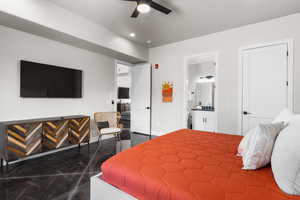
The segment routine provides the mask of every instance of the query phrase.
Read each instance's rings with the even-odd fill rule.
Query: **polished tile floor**
[[[122,148],[127,148],[149,140],[148,136],[135,134],[131,134],[131,137],[127,136],[121,142],[116,145],[115,141],[111,139],[103,141],[103,145],[100,146],[96,143],[90,144],[89,149],[87,145],[81,147],[80,151],[76,148],[71,149],[41,157],[25,161],[10,165],[9,168],[0,169],[0,200],[90,200],[90,177],[100,172],[100,167],[103,162]]]

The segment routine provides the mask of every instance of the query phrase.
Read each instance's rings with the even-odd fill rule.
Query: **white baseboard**
[[[152,129],[151,134],[157,136],[161,136],[175,131],[179,129],[173,130],[175,129],[169,129],[167,130],[153,130]]]

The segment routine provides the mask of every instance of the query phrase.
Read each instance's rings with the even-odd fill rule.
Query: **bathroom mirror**
[[[210,109],[208,110],[213,110],[215,106],[215,92],[216,86],[215,82],[216,76],[215,63],[212,61],[208,62],[206,62],[196,63],[190,64],[188,68],[189,76],[189,105],[190,109],[200,109],[205,110]]]
[[[214,97],[215,83],[211,82],[199,82],[201,83],[196,83],[195,88],[194,98],[195,100],[195,106],[209,106],[214,107]]]

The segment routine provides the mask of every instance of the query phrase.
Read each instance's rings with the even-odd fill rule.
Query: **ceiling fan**
[[[124,0],[122,1],[127,1],[136,2],[137,4],[137,6],[134,11],[132,15],[130,16],[133,18],[137,18],[140,13],[148,13],[151,9],[152,8],[157,10],[163,13],[168,15],[168,14],[172,12],[173,11],[151,0]]]

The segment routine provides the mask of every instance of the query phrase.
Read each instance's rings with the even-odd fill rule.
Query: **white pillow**
[[[281,123],[269,124],[259,124],[255,129],[250,138],[249,145],[249,147],[243,156],[243,165],[244,165],[243,169],[250,170],[252,170],[260,168],[265,166],[270,163],[274,144],[277,137],[280,132],[284,127],[284,122],[279,122]]]
[[[286,108],[280,112],[278,116],[276,116],[272,123],[275,123],[284,122],[285,124],[289,124],[288,123],[292,118],[296,116],[296,115],[287,108]]]
[[[248,149],[250,144],[250,136],[255,132],[255,128],[254,128],[249,131],[248,131],[241,141],[238,148],[237,156],[243,156]],[[280,112],[275,118],[272,122],[273,124],[281,122],[284,122],[285,125],[287,125],[289,121],[297,115],[296,115],[287,108],[286,108]]]
[[[249,147],[249,143],[251,135],[253,135],[253,131],[254,133],[255,129],[250,129],[252,130],[248,131],[241,141],[238,147],[237,157],[238,156],[244,156],[245,153]]]
[[[275,143],[271,161],[272,169],[276,182],[281,189],[285,192],[292,195],[300,195],[300,119],[299,115],[291,120],[288,125],[280,134],[277,139]]]

